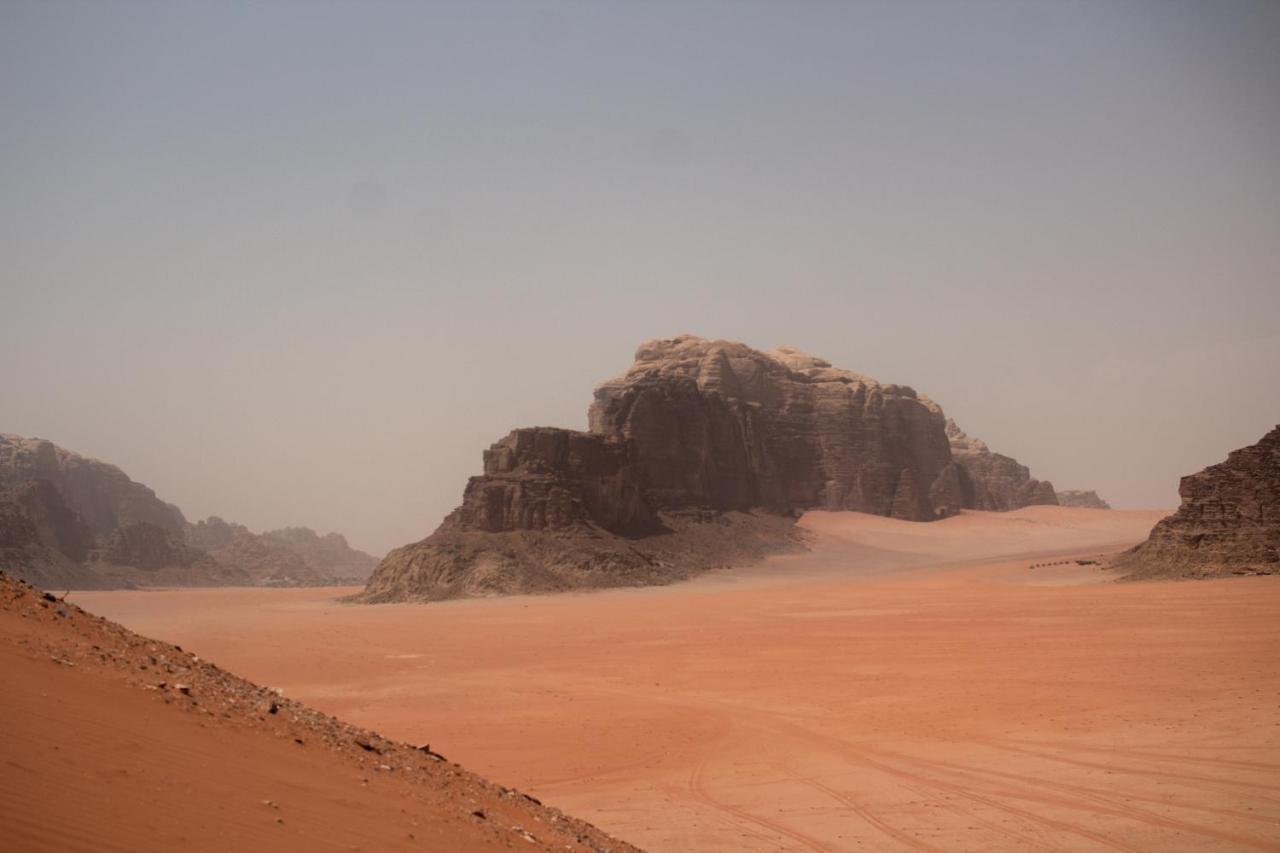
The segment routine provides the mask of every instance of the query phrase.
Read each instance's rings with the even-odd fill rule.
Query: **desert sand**
[[[1138,543],[1162,514],[1035,506],[1008,513],[968,513],[928,525],[850,513],[809,513],[800,523],[811,532],[813,551],[668,587],[412,605],[357,606],[337,603],[341,589],[238,589],[73,593],[72,600],[142,633],[171,640],[233,671],[389,737],[425,743],[496,782],[517,787],[640,846],[658,850],[1182,850],[1280,850],[1280,577],[1118,585],[1096,566],[1076,563]]]

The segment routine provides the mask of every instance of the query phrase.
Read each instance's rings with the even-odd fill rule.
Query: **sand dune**
[[[469,767],[528,791],[641,846],[664,850],[1094,850],[1280,850],[1280,578],[1245,578],[1197,583],[1111,584],[1107,573],[1071,562],[1032,570],[1028,565],[1091,556],[1140,541],[1160,514],[1043,507],[1003,514],[970,513],[921,525],[853,514],[810,513],[801,523],[813,533],[814,552],[670,587],[568,595],[367,607],[335,604],[335,590],[214,590],[79,594],[80,602],[147,633],[163,636],[324,710],[399,738],[429,742]]]
[[[532,849],[620,850],[625,846],[518,793],[491,784],[437,756],[334,721],[208,664],[174,646],[138,636],[0,575],[0,841],[0,850],[27,853],[39,851],[220,851],[485,850]]]

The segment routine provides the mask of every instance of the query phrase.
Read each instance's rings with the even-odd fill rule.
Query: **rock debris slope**
[[[366,579],[377,562],[372,556],[351,549],[337,533],[322,537],[303,527],[258,534],[215,517],[190,525],[177,507],[159,499],[151,489],[134,481],[118,467],[79,455],[42,439],[0,434],[0,567],[31,582],[54,588],[106,588],[123,586],[330,583],[337,579]]]
[[[880,383],[789,347],[762,353],[742,344],[685,335],[641,344],[631,368],[596,388],[585,432],[545,427],[517,429],[484,452],[484,474],[470,479],[461,504],[428,539],[393,551],[377,569],[360,600],[375,602],[671,582],[717,565],[739,562],[800,544],[790,520],[807,509],[853,510],[915,521],[935,520],[965,509],[1008,509],[1056,501],[1051,484],[1032,479],[1025,467],[966,436],[946,420],[940,406],[907,386]]]
[[[1195,578],[1216,577],[1234,574],[1271,574],[1280,572],[1280,425],[1252,446],[1232,451],[1225,461],[1183,478],[1179,488],[1182,501],[1178,510],[1155,525],[1147,541],[1122,555],[1112,567],[1128,572],[1127,579]]]
[[[0,751],[7,763],[0,775],[0,848],[9,851],[253,851],[377,850],[474,851],[480,850],[631,851],[637,849],[518,791],[489,782],[425,746],[413,746],[343,722],[266,687],[249,682],[177,646],[140,635],[0,572]]]

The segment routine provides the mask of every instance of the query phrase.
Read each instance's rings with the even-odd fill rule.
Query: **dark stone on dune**
[[[1127,573],[1125,579],[1205,578],[1244,574],[1271,574],[1280,571],[1280,425],[1255,444],[1232,452],[1225,461],[1183,478],[1179,490],[1182,501],[1178,511],[1156,523],[1147,541],[1124,553],[1111,567]]]
[[[1096,491],[1090,490],[1086,491],[1080,490],[1066,490],[1056,492],[1058,503],[1063,506],[1098,509],[1107,510],[1111,509],[1110,505],[1100,497]]]
[[[587,432],[550,428],[517,429],[484,452],[484,474],[470,479],[461,504],[430,537],[387,554],[358,600],[376,602],[666,583],[718,566],[736,564],[800,546],[792,520],[806,509],[854,510],[914,521],[935,520],[966,508],[1007,509],[1034,503],[1056,503],[1051,485],[1031,479],[1025,467],[985,449],[970,470],[954,457],[941,408],[909,387],[884,384],[787,347],[766,354],[738,343],[683,336],[642,344],[630,369],[596,388]]]

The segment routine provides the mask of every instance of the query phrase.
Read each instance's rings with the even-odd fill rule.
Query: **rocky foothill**
[[[371,578],[362,601],[429,600],[463,595],[538,592],[585,587],[666,583],[709,568],[801,546],[790,520],[808,509],[852,510],[914,521],[931,521],[968,509],[1001,510],[1058,502],[1051,484],[1031,478],[1027,468],[964,435],[933,401],[906,386],[881,383],[786,346],[764,353],[739,343],[684,336],[643,343],[628,371],[596,387],[585,432],[546,427],[517,429],[484,452],[484,472],[467,483],[462,503],[428,539],[390,552]]]
[[[64,589],[240,584],[300,585],[366,580],[378,560],[349,546],[339,534],[320,537],[303,527],[258,534],[215,517],[191,525],[177,507],[159,499],[151,489],[134,481],[118,467],[76,454],[42,439],[0,434],[0,568],[44,587]]]
[[[1147,540],[1119,557],[1112,565],[1130,580],[1213,577],[1280,573],[1280,426],[1275,427],[1256,444],[1231,452],[1225,461],[1183,478],[1179,488],[1182,503],[1177,511],[1156,524]]]

